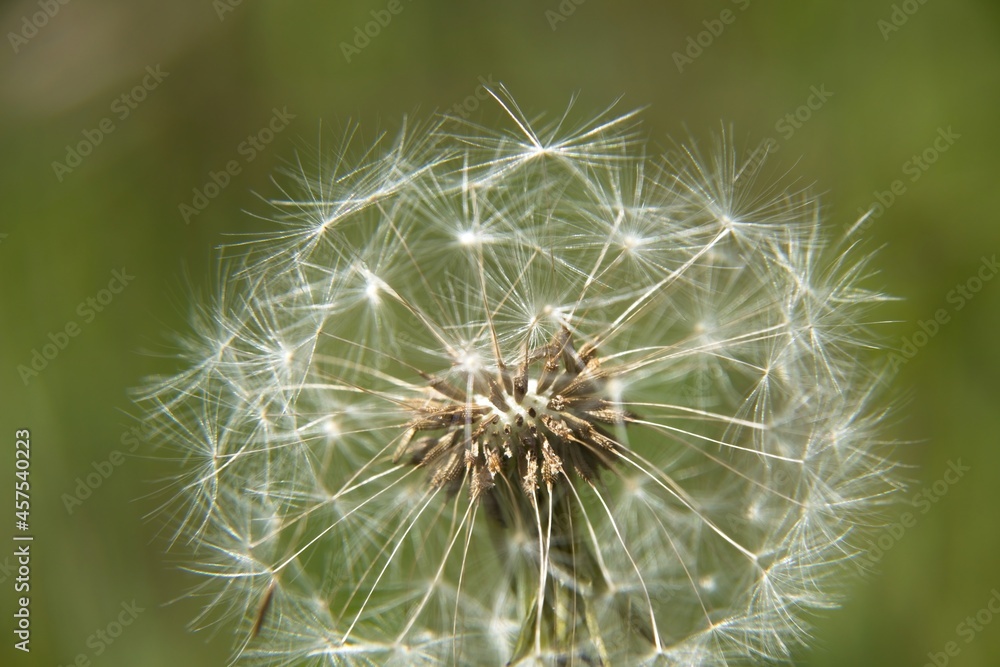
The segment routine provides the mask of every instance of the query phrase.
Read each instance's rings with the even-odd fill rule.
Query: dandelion
[[[529,119],[503,89],[494,95],[508,123],[501,131],[453,119],[402,129],[356,152],[356,128],[348,128],[334,161],[278,200],[275,233],[235,244],[226,252],[215,297],[193,308],[192,331],[180,342],[181,373],[150,380],[139,397],[179,470],[168,487],[173,543],[187,545],[206,609],[195,625],[235,628],[235,662],[265,665],[710,665],[787,660],[808,635],[811,614],[836,603],[840,581],[878,507],[897,485],[877,429],[885,411],[877,390],[882,377],[870,360],[872,310],[885,297],[865,288],[869,258],[824,240],[816,201],[788,187],[759,185],[761,160],[744,165],[724,137],[708,152],[685,146],[671,162],[646,157],[634,114],[617,115],[611,108],[587,121]]]

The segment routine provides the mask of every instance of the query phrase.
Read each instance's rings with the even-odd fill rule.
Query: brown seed
[[[275,582],[272,580],[264,596],[252,629],[251,637],[256,638],[261,630],[266,616],[272,604],[276,587]]]

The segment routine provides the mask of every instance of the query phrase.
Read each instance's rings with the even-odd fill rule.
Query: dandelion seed
[[[272,582],[265,593],[251,631],[251,637],[256,637],[260,632],[272,604],[275,590],[275,586]]]
[[[635,115],[605,112],[590,121],[529,119],[503,89],[494,94],[510,124],[498,131],[452,119],[382,137],[350,164],[351,128],[330,168],[301,176],[300,193],[277,202],[279,233],[238,243],[221,274],[218,298],[194,310],[193,335],[183,342],[184,371],[150,381],[139,399],[180,466],[164,507],[174,517],[173,543],[187,543],[207,606],[197,625],[236,622],[238,662],[265,665],[725,665],[747,660],[784,661],[806,637],[810,612],[835,604],[840,574],[858,550],[858,534],[896,486],[892,462],[874,438],[885,411],[875,390],[883,377],[865,357],[874,344],[868,321],[883,295],[863,288],[870,260],[824,242],[816,202],[803,193],[757,183],[761,161],[743,165],[725,138],[707,154],[691,144],[675,164],[647,158],[635,132]]]

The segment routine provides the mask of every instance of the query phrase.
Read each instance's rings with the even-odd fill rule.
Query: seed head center
[[[444,377],[425,375],[429,397],[411,407],[412,416],[394,460],[408,456],[411,463],[429,469],[431,484],[454,491],[466,484],[474,501],[496,487],[497,476],[520,487],[531,498],[543,484],[548,489],[569,479],[569,471],[588,481],[613,462],[616,451],[622,447],[605,428],[626,423],[631,416],[608,398],[608,377],[592,344],[576,349],[570,331],[563,327],[546,346],[524,352],[518,365],[499,363],[492,367],[481,365],[471,368],[461,359],[457,360],[451,374]]]

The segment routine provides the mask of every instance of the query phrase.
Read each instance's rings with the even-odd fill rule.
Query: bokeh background
[[[527,112],[560,113],[575,91],[581,116],[622,95],[621,110],[644,105],[644,130],[656,145],[688,134],[706,141],[725,123],[741,150],[772,138],[775,165],[822,194],[831,235],[841,235],[900,179],[903,193],[853,233],[858,242],[880,248],[878,286],[902,298],[885,309],[887,343],[924,342],[900,370],[895,384],[908,401],[887,436],[901,441],[913,488],[899,504],[917,519],[886,539],[877,572],[855,584],[844,607],[818,620],[813,649],[799,654],[797,665],[928,665],[930,652],[960,667],[1000,665],[1000,617],[984,625],[969,638],[958,625],[984,608],[1000,584],[1000,391],[1000,278],[985,282],[958,307],[955,287],[967,284],[1000,249],[1000,130],[1000,5],[992,0],[845,0],[834,3],[794,3],[751,0],[664,3],[597,0],[474,2],[399,0],[402,11],[356,54],[343,50],[386,1],[94,0],[32,0],[0,4],[0,351],[0,543],[13,533],[14,430],[28,427],[32,432],[33,633],[30,656],[12,650],[13,546],[0,546],[0,665],[89,664],[107,666],[225,665],[231,635],[188,632],[199,604],[178,599],[190,582],[165,546],[150,494],[165,471],[136,427],[126,390],[147,374],[172,369],[163,332],[184,327],[189,287],[209,284],[214,248],[233,234],[269,228],[267,198],[281,194],[272,178],[299,157],[312,164],[347,119],[357,119],[367,137],[396,126],[403,113],[429,114],[459,105],[474,118],[496,119],[496,108],[472,108],[482,81],[505,82]],[[24,382],[18,368],[71,321],[81,329],[40,373]],[[233,159],[242,170],[197,214],[186,221],[179,208]],[[295,117],[250,159],[242,143],[268,125],[276,108]],[[116,269],[135,277],[91,318],[79,305],[104,290]],[[107,465],[116,450],[124,456],[83,502],[66,505],[79,480]],[[144,611],[111,644],[92,638],[132,602]],[[54,167],[87,133],[102,140],[69,171]],[[932,337],[913,336],[940,308],[949,316]],[[121,98],[145,79],[149,89],[131,109]],[[954,484],[942,482],[951,462],[969,468]],[[928,488],[936,501],[924,511],[915,496]],[[954,640],[958,655],[941,654]]]

